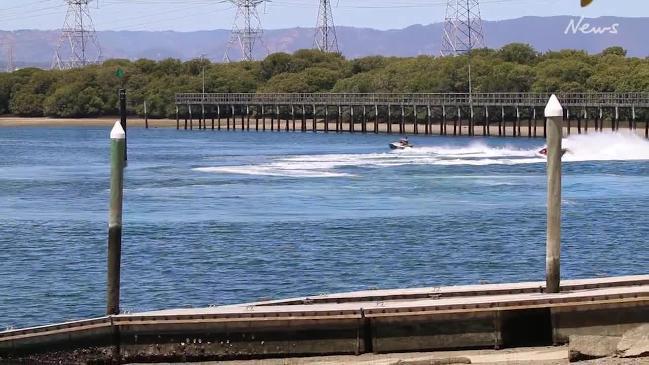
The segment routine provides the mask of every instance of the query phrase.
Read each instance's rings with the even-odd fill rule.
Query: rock
[[[621,357],[629,358],[649,356],[649,324],[645,324],[628,331],[624,334],[620,342],[617,347],[617,349]]]
[[[617,348],[620,341],[620,337],[608,336],[582,336],[574,335],[569,337],[569,361],[571,362],[594,359],[611,356],[617,353]]]

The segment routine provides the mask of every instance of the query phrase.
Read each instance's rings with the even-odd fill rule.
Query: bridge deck
[[[352,93],[277,93],[273,94],[255,93],[177,93],[176,98],[176,105],[329,105],[362,105],[371,106],[375,105],[462,106],[507,106],[540,107],[546,106],[550,93],[414,93],[404,94],[374,93],[370,94]],[[649,107],[649,93],[637,92],[633,93],[558,93],[558,97],[564,107]]]

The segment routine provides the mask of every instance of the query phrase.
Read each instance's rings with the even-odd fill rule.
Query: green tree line
[[[325,53],[314,50],[300,50],[292,54],[276,53],[256,62],[216,63],[198,59],[182,62],[176,59],[167,59],[158,62],[144,59],[134,61],[115,59],[82,68],[62,71],[31,68],[0,74],[0,114],[12,114],[21,116],[88,117],[118,114],[117,89],[123,86],[128,90],[130,112],[143,115],[143,101],[147,102],[149,117],[171,117],[175,114],[174,95],[178,92],[201,92],[204,71],[206,92],[283,93],[313,92],[386,93],[468,92],[468,56],[446,57],[423,56],[404,58],[375,56],[348,60],[339,54]],[[649,91],[649,59],[632,58],[626,57],[626,51],[619,47],[608,48],[599,54],[591,55],[583,51],[570,50],[539,52],[527,44],[511,44],[498,49],[478,49],[471,53],[473,91],[478,92],[554,92],[563,91],[586,92],[616,92]],[[124,78],[118,78],[115,73],[120,67],[125,73]]]

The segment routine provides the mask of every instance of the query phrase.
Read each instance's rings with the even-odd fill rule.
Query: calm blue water
[[[357,134],[259,133],[130,129],[129,134],[129,164],[126,174],[122,285],[122,307],[129,311],[222,304],[372,288],[416,287],[468,283],[544,280],[545,255],[545,164],[533,152],[542,147],[542,140],[421,137],[410,138],[418,147],[406,152],[389,152],[386,145],[396,137]],[[5,128],[0,133],[0,326],[22,327],[104,314],[108,190],[108,128]],[[631,136],[604,135],[568,138],[564,186],[563,277],[568,278],[647,273],[649,226],[649,143]]]

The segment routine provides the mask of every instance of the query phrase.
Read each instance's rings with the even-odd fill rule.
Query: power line
[[[318,50],[326,52],[339,52],[336,32],[330,0],[320,0],[319,3],[318,18],[316,26],[314,45]]]
[[[66,16],[54,57],[52,68],[64,69],[68,69],[85,66],[91,64],[98,63],[101,59],[101,49],[97,37],[89,8],[89,3],[93,0],[66,0],[68,7]]]

